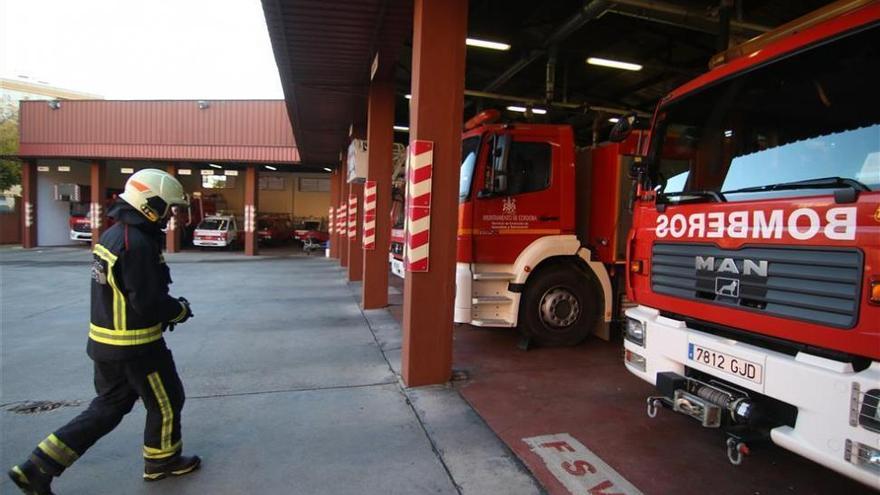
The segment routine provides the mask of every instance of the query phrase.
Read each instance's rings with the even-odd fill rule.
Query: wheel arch
[[[594,335],[606,340],[610,339],[610,325],[613,315],[613,291],[610,278],[604,265],[600,262],[591,260],[591,251],[582,245],[575,235],[564,235],[562,236],[548,236],[537,239],[521,252],[514,264],[514,278],[510,283],[510,292],[522,293],[531,276],[559,264],[566,264],[577,267],[587,276],[592,275],[602,298],[600,305],[602,309],[602,316],[594,329]]]

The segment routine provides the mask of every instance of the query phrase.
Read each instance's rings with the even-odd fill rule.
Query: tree
[[[4,112],[0,118],[0,155],[17,154],[19,147],[19,132],[18,119],[16,113],[10,112]],[[21,178],[21,164],[17,160],[0,158],[0,192],[5,191],[15,185],[20,184]]]

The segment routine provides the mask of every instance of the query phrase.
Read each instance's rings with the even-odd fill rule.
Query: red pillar
[[[330,206],[332,209],[332,213],[328,219],[329,229],[332,234],[330,241],[330,257],[339,259],[339,244],[337,222],[337,218],[339,205],[340,191],[340,185],[339,180],[340,170],[338,169],[331,174],[330,181]]]
[[[369,92],[367,133],[368,139],[368,167],[367,180],[376,182],[376,208],[375,249],[364,251],[364,261],[362,295],[362,304],[364,309],[382,308],[388,305],[388,287],[389,265],[391,188],[393,132],[395,95],[393,81],[372,81]]]
[[[105,201],[106,197],[105,162],[97,160],[93,160],[90,164],[90,213],[89,217],[91,226],[92,246],[97,245],[101,234],[106,229],[106,222]]]
[[[339,223],[345,227],[340,229],[339,235],[340,263],[341,267],[347,267],[349,257],[347,229],[347,221],[348,220]],[[348,213],[347,212],[348,200],[350,187],[346,180],[347,174],[343,165],[339,179],[340,187],[340,196],[338,204],[341,211]],[[344,217],[347,219],[347,214]]]
[[[180,251],[181,243],[182,226],[180,224],[180,217],[177,215],[172,215],[169,219],[166,234],[166,251],[169,253],[175,253]],[[177,173],[177,164],[169,164],[165,170],[174,177]]]
[[[434,142],[429,255],[429,272],[408,272],[405,279],[403,325],[402,375],[407,387],[443,383],[450,379],[452,366],[452,328],[455,287],[455,269],[458,192],[461,141],[468,0],[414,0],[414,12],[410,135],[412,140],[426,140]]]
[[[354,236],[348,236],[348,277],[349,281],[358,281],[362,280],[363,272],[363,253],[361,241],[362,234],[361,228],[363,205],[363,184],[359,183],[351,183],[349,189],[349,229],[354,229]],[[352,207],[356,208],[353,215],[351,210]]]
[[[258,254],[258,249],[256,233],[256,214],[258,206],[257,196],[258,190],[258,172],[257,167],[253,164],[249,164],[246,169],[245,178],[244,224],[245,255],[254,256]]]
[[[33,248],[37,246],[37,166],[36,160],[25,160],[22,165],[22,194],[21,207],[23,211],[21,216],[22,220],[22,248]]]

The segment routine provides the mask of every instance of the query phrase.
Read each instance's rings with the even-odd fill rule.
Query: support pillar
[[[349,231],[354,230],[354,235],[348,235],[348,277],[349,281],[358,281],[362,280],[363,272],[363,253],[361,239],[362,235],[361,228],[363,205],[363,184],[359,183],[351,183],[349,189],[349,224],[348,222]]]
[[[248,164],[245,175],[244,227],[245,256],[255,256],[259,253],[256,232],[256,214],[258,206],[258,173],[257,166],[253,164]]]
[[[180,222],[180,215],[174,215],[173,213],[169,219],[166,231],[166,252],[171,253],[179,252],[181,248],[181,240],[183,227]],[[177,172],[177,164],[169,164],[165,170],[172,176],[176,176]]]
[[[28,249],[37,247],[37,164],[35,160],[27,160],[22,163],[22,175],[21,179],[22,193],[21,208],[23,209],[21,217],[22,219],[22,247]]]
[[[405,384],[410,387],[444,383],[450,379],[452,367],[452,343],[459,175],[464,83],[465,52],[468,6],[468,0],[415,0],[414,7],[410,135],[412,140],[426,140],[434,143],[429,244],[429,272],[407,272],[404,287],[402,374]]]
[[[100,236],[106,227],[106,218],[105,205],[106,197],[105,162],[97,160],[90,161],[90,210],[89,217],[91,229],[91,243],[93,248],[98,244]]]
[[[338,176],[342,173],[337,169],[331,174],[330,181],[330,205],[332,209],[332,213],[328,219],[328,223],[329,231],[333,233],[330,238],[330,257],[338,259],[339,255],[338,223],[337,220],[339,212],[340,185]]]
[[[375,249],[363,250],[364,264],[363,271],[362,304],[364,309],[376,309],[388,306],[388,285],[389,267],[391,188],[393,134],[395,96],[393,81],[372,81],[369,92],[367,133],[368,139],[368,167],[367,180],[376,182]]]
[[[339,240],[340,265],[343,267],[348,267],[349,252],[348,247],[347,222],[348,200],[350,187],[346,180],[347,174],[344,167],[341,171],[339,179],[340,187],[340,197],[338,203],[340,211],[345,212],[341,215],[345,219],[340,222],[341,226],[340,231],[338,236]]]

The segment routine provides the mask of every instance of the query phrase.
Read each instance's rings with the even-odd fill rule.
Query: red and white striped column
[[[347,194],[344,194],[347,188],[343,188],[343,194],[341,194],[339,206],[337,207],[336,220],[336,226],[337,238],[339,242],[339,253],[341,266],[346,267],[348,264],[348,247],[347,224]]]
[[[377,192],[377,186],[376,181],[369,180],[365,182],[364,195],[363,239],[362,240],[364,250],[374,250],[376,246],[376,214]]]
[[[361,203],[363,194],[363,183],[350,183],[350,188],[348,208],[348,277],[349,281],[359,281],[363,279],[363,262],[364,252],[361,245],[361,240],[362,234],[359,228],[359,203]]]
[[[406,207],[407,211],[405,236],[406,242],[404,260],[406,270],[410,272],[427,272],[429,268],[429,255],[431,196],[434,145],[432,141],[418,140],[413,140],[410,146],[410,158],[409,163]]]
[[[355,239],[357,234],[357,195],[353,193],[349,195],[347,215],[347,233],[349,240]]]

